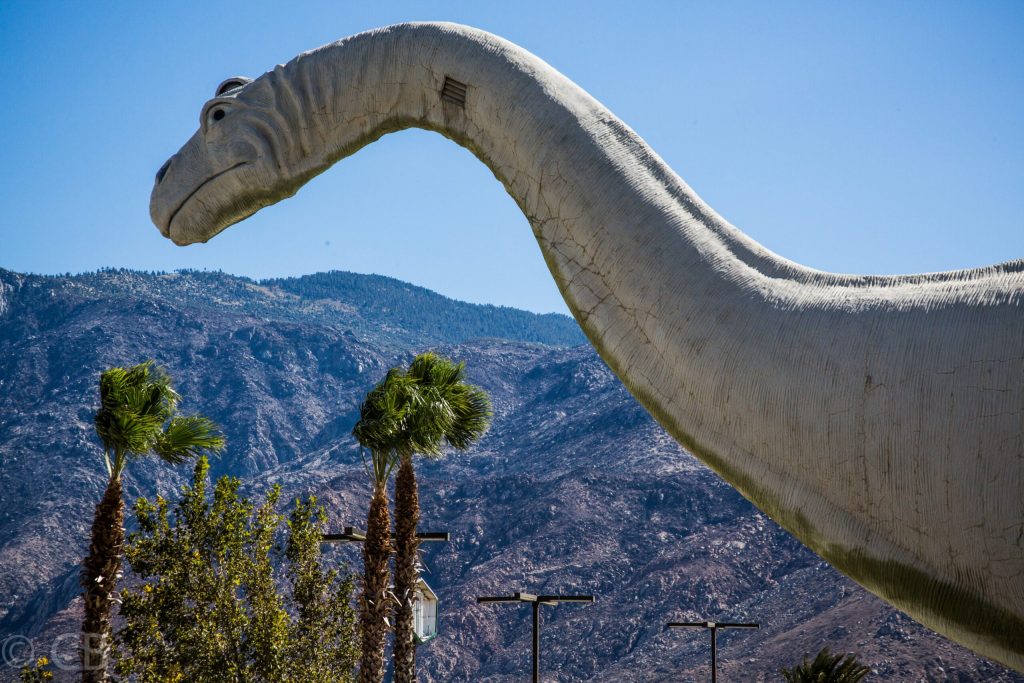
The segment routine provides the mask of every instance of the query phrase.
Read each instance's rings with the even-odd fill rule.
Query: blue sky
[[[460,299],[548,311],[565,311],[523,216],[485,167],[464,150],[433,134],[413,130],[386,137],[313,181],[294,198],[264,211],[205,245],[180,248],[161,238],[147,216],[154,171],[195,131],[200,106],[229,74],[257,75],[298,53],[367,28],[408,20],[451,20],[487,29],[530,49],[584,87],[640,134],[720,214],[772,250],[811,267],[842,272],[897,273],[972,267],[1024,256],[1024,2],[693,3],[529,2],[209,2],[143,3],[0,2],[0,268],[40,273],[77,272],[110,265],[142,269],[209,268],[261,278],[336,269],[392,275]],[[445,198],[456,192],[463,210],[453,216]]]

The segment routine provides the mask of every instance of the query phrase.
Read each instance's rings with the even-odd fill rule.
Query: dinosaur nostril
[[[164,177],[171,163],[172,159],[168,159],[160,168],[157,172],[156,177],[156,183],[159,184]]]

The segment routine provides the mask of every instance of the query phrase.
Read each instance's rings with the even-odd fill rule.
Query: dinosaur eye
[[[231,102],[215,101],[208,102],[203,108],[199,117],[201,129],[205,132],[207,131],[223,120],[229,114],[233,111],[234,107]]]

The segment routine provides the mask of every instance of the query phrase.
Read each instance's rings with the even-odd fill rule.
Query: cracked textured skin
[[[387,133],[413,127],[436,131],[470,150],[491,169],[528,218],[548,265],[569,307],[607,364],[671,434],[780,524],[845,574],[924,624],[1008,666],[1024,670],[1024,260],[957,272],[899,276],[842,275],[812,270],[773,254],[719,217],[631,129],[575,84],[526,50],[483,31],[450,23],[391,25],[305,53],[254,80],[230,79],[200,113],[200,129],[160,172],[151,200],[151,217],[164,235],[181,245],[207,240],[263,207],[291,196],[313,177]],[[440,96],[447,77],[465,86],[464,102]]]

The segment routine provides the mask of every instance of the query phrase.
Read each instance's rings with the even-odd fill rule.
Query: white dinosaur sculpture
[[[528,218],[548,265],[570,309],[610,368],[670,433],[766,513],[848,576],[929,627],[1018,670],[1024,665],[1024,260],[957,272],[887,277],[839,275],[808,269],[771,253],[719,217],[630,129],[588,94],[534,55],[496,36],[458,24],[401,24],[364,33],[301,55],[256,79],[230,78],[201,110],[199,130],[158,173],[150,213],[162,233],[181,245],[205,240],[268,205],[291,196],[308,180],[387,133],[413,127],[436,131],[471,150],[494,173]]]

